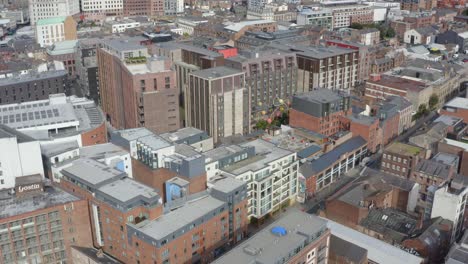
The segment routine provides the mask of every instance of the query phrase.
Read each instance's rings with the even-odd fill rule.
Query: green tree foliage
[[[416,120],[422,117],[423,116],[427,115],[429,112],[428,108],[427,108],[426,104],[421,104],[418,108],[418,110],[414,116],[413,115],[413,120]]]
[[[436,109],[439,102],[439,98],[436,94],[432,94],[429,99],[429,109],[432,111]]]

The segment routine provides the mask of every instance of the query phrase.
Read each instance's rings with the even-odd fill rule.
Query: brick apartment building
[[[446,115],[461,118],[465,123],[468,122],[468,98],[456,97],[450,101],[445,104],[440,111],[441,116],[442,115]]]
[[[411,0],[401,0],[400,2],[402,11],[403,10],[407,10],[413,12],[415,12],[421,10],[431,10],[437,7],[437,0],[415,0],[417,1]]]
[[[391,96],[399,96],[404,97],[412,103],[414,109],[418,109],[419,105],[428,102],[430,95],[432,95],[432,87],[428,87],[426,83],[396,76],[375,74],[366,82],[365,91],[365,96],[371,100],[378,101],[386,99]]]
[[[178,261],[207,263],[223,250],[224,246],[228,243],[235,243],[241,240],[245,235],[247,223],[247,203],[246,184],[231,178],[220,179],[214,183],[210,192],[201,192],[192,197],[187,196],[182,199],[172,201],[163,207],[161,196],[154,189],[127,177],[127,174],[94,160],[88,159],[79,159],[70,166],[62,170],[63,177],[61,183],[64,188],[78,196],[82,197],[88,201],[92,224],[94,246],[102,248],[104,252],[123,262],[150,263],[156,262],[160,263]],[[191,241],[188,246],[186,240]]]
[[[126,16],[160,16],[164,15],[164,1],[158,0],[124,0],[123,3],[123,14]]]
[[[176,73],[170,69],[170,61],[161,57],[149,57],[147,47],[115,39],[103,42],[103,47],[98,49],[97,55],[100,79],[100,95],[102,108],[112,126],[118,129],[141,127],[146,127],[156,132],[161,133],[172,131],[180,128],[180,122],[178,105],[178,98],[179,94],[175,84]]]
[[[379,105],[377,110],[376,116],[380,121],[380,125],[382,129],[382,144],[387,145],[393,139],[402,133],[407,129],[411,127],[413,107],[411,103],[406,99],[402,97],[393,96],[390,97]]]
[[[344,187],[326,201],[326,217],[332,220],[353,228],[357,227],[362,219],[366,218],[371,208],[392,208],[400,210],[404,212],[414,210],[411,199],[412,195],[416,196],[419,190],[418,185],[411,181],[406,179],[401,179],[396,176],[376,171],[370,168],[366,168],[361,179],[351,184]]]
[[[381,171],[389,173],[406,179],[410,178],[412,172],[416,167],[420,160],[426,159],[426,152],[423,148],[398,142],[396,142],[386,147],[383,153],[381,165]]]
[[[340,118],[351,114],[350,97],[346,94],[340,94],[328,89],[320,89],[303,94],[294,96],[292,102],[290,113],[290,126],[302,128],[309,130],[328,136],[333,135],[341,130]]]
[[[410,179],[416,182],[420,185],[420,188],[417,206],[418,206],[417,211],[422,215],[424,219],[431,219],[432,203],[432,198],[435,190],[430,190],[436,186],[441,186],[449,182],[453,178],[456,173],[456,167],[454,167],[432,159],[433,160],[423,160],[417,164],[411,175]]]
[[[383,145],[382,138],[383,132],[380,126],[379,119],[375,117],[354,114],[350,114],[350,115],[340,118],[340,123],[342,128],[351,132],[355,136],[360,136],[367,141],[367,147],[370,152],[374,153],[378,151]]]
[[[17,178],[14,196],[3,191],[0,203],[1,218],[0,223],[0,263],[55,263],[72,262],[71,246],[77,245],[88,247],[92,247],[92,242],[88,208],[87,202],[58,188],[44,185],[41,175],[32,175]]]

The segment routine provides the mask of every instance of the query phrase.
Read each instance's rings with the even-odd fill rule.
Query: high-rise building
[[[175,71],[170,68],[170,61],[163,57],[149,56],[147,48],[124,40],[111,39],[104,42],[97,53],[99,72],[100,94],[102,108],[112,126],[119,129],[145,127],[157,133],[163,133],[175,130],[180,127],[178,100],[178,91],[175,84]]]
[[[30,19],[31,25],[35,25],[39,19],[43,19],[66,16],[73,16],[79,14],[80,12],[79,0],[29,0],[29,5]]]
[[[124,0],[81,0],[81,7],[82,13],[86,19],[91,20],[99,20],[103,19],[108,16],[113,16],[111,17],[119,16],[123,15],[123,4]]]
[[[244,53],[238,56],[229,58],[225,60],[225,66],[231,67],[245,72],[246,78],[246,87],[248,91],[251,102],[251,110],[253,116],[262,111],[271,109],[272,105],[277,105],[290,99],[296,93],[297,83],[297,72],[296,57],[294,52],[283,52],[273,49],[260,52]]]
[[[329,47],[316,46],[318,47],[302,46],[280,45],[274,45],[278,48],[296,52],[298,71],[298,82],[297,86],[298,92],[305,92],[320,88],[325,88],[333,90],[337,90],[350,91],[358,79],[359,50],[350,49],[331,46]]]
[[[186,91],[185,111],[186,115],[187,125],[206,131],[213,139],[216,144],[222,138],[232,136],[238,134],[244,134],[250,132],[250,101],[248,97],[248,92],[245,86],[245,73],[235,69],[222,66],[194,72],[190,73],[188,87]]]
[[[99,86],[99,77],[97,59],[97,50],[101,42],[98,38],[89,38],[87,39],[81,39],[77,42],[75,50],[75,59],[77,80],[82,90],[83,95],[93,100],[98,105],[100,101]]]
[[[41,157],[41,152],[39,142],[24,134],[8,127],[0,124],[0,144],[2,151],[0,151],[0,189],[11,189],[15,187],[15,180],[19,177],[31,175],[39,175],[44,179],[44,174],[43,163]]]

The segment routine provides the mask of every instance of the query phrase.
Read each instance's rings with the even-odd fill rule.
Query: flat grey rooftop
[[[157,192],[152,188],[145,185],[129,178],[124,178],[112,182],[103,186],[99,188],[99,191],[117,200],[125,203],[133,199],[138,197],[153,198],[159,196]]]
[[[156,150],[166,148],[171,146],[172,144],[163,138],[157,135],[153,134],[151,135],[150,135],[138,138],[137,142],[138,141],[154,150]]]
[[[221,176],[217,178],[216,177],[209,183],[213,184],[213,189],[218,190],[225,193],[228,193],[241,187],[245,185],[243,181],[235,179],[234,177],[226,176]]]
[[[165,133],[160,135],[160,136],[169,141],[175,142],[176,141],[182,140],[193,136],[206,133],[206,132],[196,128],[192,127],[185,127],[173,132]]]
[[[440,115],[435,121],[434,119],[434,123],[441,122],[447,125],[448,126],[453,126],[457,124],[459,122],[463,120],[464,119],[452,116],[444,115]]]
[[[468,98],[456,97],[444,105],[446,106],[455,108],[468,109]]]
[[[216,79],[230,76],[235,75],[242,74],[243,72],[239,70],[233,68],[222,66],[218,67],[217,67],[196,71],[191,73],[191,75],[201,77],[199,78],[208,79]]]
[[[235,175],[239,175],[249,171],[255,172],[263,168],[268,167],[270,163],[279,159],[287,156],[293,154],[293,152],[277,147],[273,144],[262,139],[258,139],[253,141],[242,143],[241,146],[248,147],[254,147],[256,155],[252,157],[229,166],[223,169],[223,170]]]
[[[108,46],[114,50],[122,52],[123,51],[129,51],[142,49],[146,49],[145,47],[134,42],[128,40],[122,39],[106,39],[103,43]]]
[[[235,145],[231,145],[227,146],[221,146],[208,151],[202,153],[206,158],[207,156],[207,163],[213,162],[214,161],[219,160],[232,155],[236,153],[238,153],[246,149],[241,146]]]
[[[34,139],[29,136],[25,134],[0,123],[0,139],[3,138],[11,138],[16,137],[18,143],[28,142],[32,141],[36,141]]]
[[[153,135],[154,133],[148,129],[143,127],[141,128],[136,128],[121,130],[115,132],[120,135],[123,138],[129,141],[137,140],[139,138],[146,136]]]
[[[432,159],[432,160],[445,164],[445,165],[454,166],[454,168],[458,168],[459,156],[454,154],[446,153],[442,152],[438,152]]]
[[[74,140],[68,142],[56,143],[41,145],[41,154],[46,157],[50,158],[57,155],[70,151],[79,149],[78,141]]]
[[[300,94],[293,97],[298,98],[302,99],[306,101],[320,103],[329,103],[341,100],[341,96],[336,92],[333,91],[329,89],[319,89],[317,90],[316,90],[301,94]],[[294,98],[293,99],[294,102]]]
[[[89,146],[84,147],[80,149],[80,157],[87,158],[100,159],[112,156],[129,154],[128,153],[125,149],[124,149],[112,143],[104,143],[106,144],[101,144]]]
[[[327,227],[327,221],[316,216],[305,213],[298,210],[291,210],[279,219],[250,238],[237,246],[212,263],[220,264],[257,263],[267,264],[282,263],[282,258],[289,258],[288,255],[294,252],[295,249],[304,244],[308,237],[312,237],[325,231]],[[282,227],[287,231],[286,235],[280,236],[273,234],[272,229],[275,227]]]
[[[448,180],[451,174],[450,166],[434,160],[424,160],[417,164],[417,165],[415,169],[416,172],[421,172],[427,175],[436,177]]]
[[[80,199],[58,188],[54,187],[45,187],[44,192],[38,193],[27,197],[17,198],[12,196],[5,192],[0,192],[0,218],[5,218],[23,214],[47,208],[54,206],[76,201],[80,200]]]
[[[143,222],[137,226],[139,230],[154,239],[159,240],[164,238],[182,228],[186,226],[210,212],[219,208],[223,207],[225,203],[210,196],[206,196],[199,199],[193,200],[188,202],[183,206],[160,217],[154,220]]]
[[[115,169],[111,168],[104,164],[94,160],[90,159],[81,159],[74,161],[72,166],[63,169],[62,172],[82,181],[87,184],[94,186],[105,184],[108,181],[119,178],[122,178],[126,176],[126,174],[122,172]]]

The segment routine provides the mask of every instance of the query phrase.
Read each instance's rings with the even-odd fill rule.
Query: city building
[[[31,175],[39,175],[43,180],[44,176],[44,170],[40,152],[41,152],[39,142],[28,136],[5,125],[0,125],[0,143],[2,150],[0,153],[0,189],[11,189],[15,187],[16,178]]]
[[[29,14],[31,25],[35,25],[39,20],[44,19],[61,17],[65,17],[77,15],[80,13],[80,0],[29,0]]]
[[[48,99],[50,94],[63,93],[70,93],[68,77],[68,73],[65,69],[63,64],[58,62],[54,62],[50,63],[42,64],[27,70],[17,71],[0,75],[4,78],[0,78],[0,105],[13,104]]]
[[[130,19],[124,19],[120,20],[109,20],[104,22],[103,27],[108,30],[112,33],[122,33],[126,31],[128,29],[139,28],[141,24],[138,22],[134,20]]]
[[[367,29],[355,30],[351,31],[351,38],[356,41],[364,45],[368,46],[372,46],[377,44],[380,43],[380,32],[378,29],[374,28],[369,28]]]
[[[291,126],[302,128],[328,136],[332,135],[342,130],[341,128],[340,119],[350,114],[352,110],[350,103],[350,97],[344,93],[338,93],[328,89],[319,89],[293,97],[290,113],[289,121]]]
[[[71,249],[71,253],[73,261],[73,263],[78,264],[99,264],[103,263],[112,264],[121,264],[121,262],[117,260],[102,252],[102,250],[99,250],[95,248],[89,248],[77,246],[73,246]]]
[[[353,114],[340,118],[340,126],[342,129],[350,131],[354,136],[359,136],[367,141],[367,148],[371,153],[375,153],[380,150],[383,146],[383,132],[380,126],[380,121],[377,117],[373,116],[368,116],[360,114]]]
[[[114,17],[123,15],[123,4],[124,0],[81,0],[81,7],[82,15],[88,20],[100,21],[105,19],[107,17]]]
[[[393,139],[411,127],[412,121],[413,105],[405,98],[396,96],[392,96],[387,99],[380,104],[376,112],[376,116],[379,118],[383,134],[382,143],[383,145],[387,145]]]
[[[209,21],[205,18],[190,16],[184,16],[182,17],[177,17],[176,22],[177,27],[182,29],[182,33],[185,34],[192,35],[194,32],[195,27],[201,24],[206,23]]]
[[[336,90],[350,91],[357,81],[359,57],[358,50],[348,49],[338,47],[306,46],[277,45],[278,47],[288,51],[292,51],[296,52],[298,71],[298,82],[297,86],[298,92],[306,92],[321,88]]]
[[[174,144],[186,144],[194,148],[200,152],[208,151],[213,149],[213,139],[204,131],[191,127],[186,127],[180,129],[176,131],[160,134],[161,137]]]
[[[358,136],[350,139],[339,145],[330,151],[325,153],[317,158],[300,165],[300,173],[303,177],[299,177],[299,187],[305,189],[306,194],[306,198],[311,197],[317,192],[334,183],[348,171],[352,169],[360,163],[367,153],[367,142],[362,137]]]
[[[297,24],[300,25],[308,25],[321,27],[330,30],[334,29],[333,28],[333,11],[330,9],[303,9],[302,11],[297,14]]]
[[[295,210],[286,214],[228,252],[214,262],[219,264],[250,263],[327,263],[329,255],[330,245],[330,232],[327,226],[327,221],[316,216]]]
[[[333,28],[342,28],[351,26],[352,23],[368,24],[373,23],[374,15],[374,11],[372,7],[367,5],[360,4],[356,1],[325,1],[320,4],[325,8],[333,10]]]
[[[184,6],[184,1],[180,0],[165,0],[164,3],[164,9],[165,15],[176,15],[183,14],[184,12],[185,7]]]
[[[416,12],[422,10],[431,10],[437,7],[438,5],[438,1],[434,0],[417,0],[413,1],[407,0],[402,0],[400,1],[401,5],[401,10],[407,10],[412,12]]]
[[[424,262],[423,258],[405,250],[375,238],[354,229],[338,223],[331,220],[327,220],[327,226],[330,230],[332,235],[344,240],[348,241],[358,246],[367,250],[367,258],[370,263],[390,264],[395,263],[406,263],[419,264]]]
[[[163,57],[149,56],[147,48],[138,44],[126,42],[120,39],[111,39],[104,42],[97,52],[101,104],[107,120],[117,129],[144,127],[158,133],[164,133],[180,128],[180,122],[178,104],[178,91],[175,84],[175,71],[170,68],[170,61]]]
[[[69,16],[67,17],[63,16],[61,17],[54,17],[43,19],[38,19],[35,30],[37,43],[42,47],[50,46],[58,42],[69,40],[77,40],[77,25],[73,17]]]
[[[452,30],[447,30],[447,31],[439,33],[435,38],[435,42],[441,44],[454,44],[458,45],[458,51],[461,52],[465,52],[468,48],[468,31],[459,32]]]
[[[464,122],[468,122],[468,98],[456,97],[450,101],[445,104],[440,111],[441,114],[456,117],[463,119]]]
[[[205,263],[212,259],[222,252],[227,243],[235,244],[245,236],[247,220],[246,199],[246,185],[231,178],[219,179],[208,192],[203,192],[172,201],[163,206],[161,196],[153,189],[129,178],[123,173],[91,159],[82,159],[72,163],[73,165],[62,170],[64,176],[60,184],[66,189],[87,200],[89,204],[92,223],[94,245],[101,248],[107,254],[125,263],[132,261],[143,263],[147,260],[161,262],[179,260],[183,262],[198,261]],[[185,242],[188,238],[192,241],[188,247]]]
[[[225,66],[237,69],[245,72],[245,84],[249,95],[251,107],[251,114],[254,120],[256,116],[262,116],[262,111],[269,112],[272,106],[278,106],[282,104],[281,102],[289,102],[292,97],[296,92],[297,88],[297,69],[295,53],[291,52],[286,53],[276,50],[267,50],[265,51],[245,53],[225,60]]]
[[[189,82],[188,87],[185,93],[185,109],[186,125],[200,129],[207,132],[209,136],[213,137],[214,142],[218,143],[221,138],[227,137],[238,134],[244,134],[250,132],[250,100],[248,92],[245,86],[245,73],[241,71],[223,66],[192,72],[189,75]]]
[[[248,201],[248,218],[263,219],[266,215],[277,211],[295,202],[297,194],[298,188],[297,184],[298,180],[298,161],[296,157],[296,153],[277,147],[271,143],[261,139],[240,144],[240,147],[246,148],[254,147],[255,155],[248,157],[249,153],[240,153],[234,159],[235,162],[221,169],[223,174],[234,177],[239,180],[247,183]]]
[[[0,106],[0,123],[22,132],[35,139],[41,142],[41,145],[53,143],[74,141],[80,146],[85,146],[103,143],[107,142],[107,130],[104,117],[100,109],[96,106],[94,102],[85,98],[79,98],[75,96],[67,97],[63,94],[49,95],[49,99]]]
[[[428,45],[434,42],[435,38],[436,33],[437,35],[437,30],[435,29],[431,26],[426,26],[428,27],[423,27],[419,28],[411,29],[405,32],[404,37],[404,42],[408,44],[415,45],[421,44],[424,45]]]
[[[337,237],[333,235],[330,236],[330,241],[329,256],[328,263],[332,264],[345,263],[350,263],[363,264],[368,263],[367,253],[367,249],[358,246],[354,244],[343,239]]]
[[[447,264],[463,264],[463,263],[468,257],[468,231],[465,231],[463,238],[461,239],[459,243],[454,243],[446,257],[445,262]]]
[[[134,16],[164,16],[164,0],[124,0],[123,3],[123,14],[125,17]]]
[[[413,105],[413,109],[418,109],[419,105],[428,103],[430,97],[433,93],[433,89],[424,82],[408,78],[403,78],[399,76],[381,74],[375,74],[366,82],[365,91],[365,97],[375,101],[384,100],[391,96],[397,96],[404,97],[410,101]]]
[[[454,180],[455,184],[446,184],[437,189],[434,194],[432,203],[431,218],[440,217],[452,221],[453,225],[451,236],[451,243],[455,242],[463,234],[466,209],[468,197],[468,189],[465,184],[457,184],[459,178],[467,177],[462,175],[457,175]],[[466,240],[466,236],[464,236],[465,242]]]
[[[101,40],[94,38],[89,38],[87,39],[81,39],[76,43],[75,52],[75,62],[76,70],[77,82],[80,86],[82,90],[83,95],[93,100],[98,105],[100,101],[99,75],[98,71],[97,54],[97,50],[100,45]]]
[[[431,190],[431,186],[441,186],[449,182],[453,177],[457,173],[454,167],[435,160],[423,160],[417,164],[413,171],[410,179],[416,182],[421,186],[418,201],[418,207],[417,211],[426,219],[432,218],[431,213],[431,206],[433,202],[431,200],[436,198],[432,198]]]
[[[350,184],[345,186],[326,200],[326,207],[325,212],[327,218],[345,225],[352,228],[356,228],[368,215],[372,208],[392,208],[404,212],[414,212],[419,191],[419,184],[407,179],[402,179],[396,176],[374,170],[370,168],[366,168],[361,172],[362,178]]]
[[[447,136],[448,128],[447,124],[440,122],[438,122],[433,124],[428,128],[422,131],[420,131],[411,136],[408,141],[412,144],[419,147],[424,148],[427,152],[429,156],[438,152],[438,142],[442,141]]]
[[[12,194],[4,192],[1,193],[2,197],[0,204],[1,213],[0,226],[1,233],[0,246],[2,253],[2,263],[51,263],[70,262],[74,260],[71,253],[71,246],[78,245],[88,247],[92,246],[91,232],[87,202],[76,197],[56,187],[47,186],[40,175],[33,175],[16,178],[15,187],[16,193]]]
[[[407,179],[411,177],[412,173],[419,161],[426,158],[426,153],[423,148],[399,142],[395,142],[390,145],[384,149],[380,170],[387,173],[395,175]]]
[[[53,45],[46,48],[47,55],[50,60],[58,61],[62,62],[65,67],[67,71],[70,78],[73,79],[76,77],[76,69],[75,52],[75,48],[78,40],[66,40],[64,41],[57,42]]]

